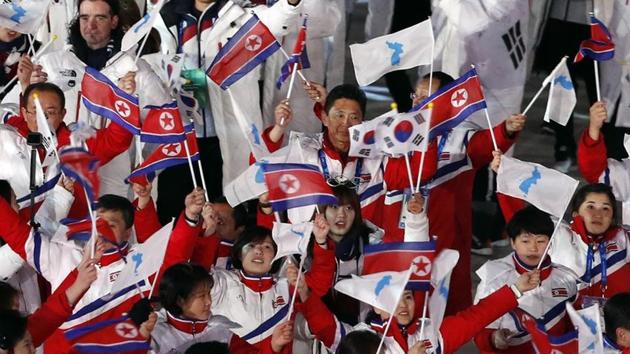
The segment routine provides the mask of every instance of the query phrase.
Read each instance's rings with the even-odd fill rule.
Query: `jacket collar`
[[[388,337],[392,337],[400,346],[406,353],[408,350],[408,341],[407,339],[409,335],[412,335],[418,330],[420,321],[414,321],[409,325],[405,327],[401,326],[393,319],[386,335]],[[371,328],[379,334],[383,335],[388,321],[384,321],[379,318],[376,318],[371,320],[369,324]]]
[[[100,265],[104,267],[105,266],[112,264],[126,256],[129,250],[129,245],[126,241],[121,244],[121,246],[117,248],[112,248],[106,251],[103,255],[100,260]]]
[[[182,332],[190,334],[196,334],[202,332],[208,325],[208,321],[200,321],[188,320],[176,317],[167,311],[167,322],[173,327]]]
[[[326,155],[332,159],[340,161],[343,168],[349,162],[358,159],[356,157],[344,156],[335,149],[333,145],[328,136],[328,132],[324,130],[322,140],[322,149]]]
[[[571,225],[571,229],[581,237],[582,241],[589,245],[595,243],[599,243],[603,241],[607,241],[613,239],[619,231],[619,227],[612,225],[604,234],[600,235],[590,235],[587,230],[583,218],[578,215],[573,218]]]
[[[258,292],[263,292],[271,288],[275,282],[272,276],[267,274],[262,276],[258,276],[248,275],[241,270],[239,270],[240,279],[242,283],[253,291]]]
[[[514,264],[516,270],[518,274],[522,274],[533,270],[537,267],[533,266],[530,266],[524,263],[518,256],[514,251],[512,257]],[[542,281],[549,277],[550,273],[551,273],[552,269],[551,259],[549,255],[546,255],[542,263],[540,270],[540,277]]]

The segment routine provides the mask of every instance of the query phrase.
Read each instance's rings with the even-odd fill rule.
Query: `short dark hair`
[[[352,331],[342,338],[338,345],[337,354],[375,354],[380,344],[381,338],[377,333],[367,330],[360,330],[356,331]]]
[[[432,77],[433,80],[439,80],[439,85],[440,86],[435,89],[439,89],[449,84],[454,81],[455,81],[453,77],[441,71],[434,71]],[[431,77],[431,73],[427,73],[422,77],[423,81],[424,79],[429,80]]]
[[[10,184],[7,180],[0,180],[0,198],[2,198],[6,200],[9,205],[11,202],[11,196],[12,188]]]
[[[178,263],[168,268],[164,273],[160,282],[159,289],[159,297],[163,307],[173,315],[178,316],[182,314],[183,310],[177,303],[180,298],[186,300],[195,289],[199,286],[206,284],[211,288],[214,284],[214,278],[204,268],[198,265],[189,263]]]
[[[248,243],[259,243],[264,241],[269,236],[272,240],[274,248],[274,252],[277,252],[277,246],[272,237],[271,236],[271,230],[257,225],[253,225],[246,228],[242,235],[237,239],[232,248],[231,254],[232,264],[235,269],[243,270],[242,259],[242,250]],[[276,267],[279,263],[275,262],[272,266],[270,273],[274,273],[277,270]]]
[[[82,3],[86,1],[102,1],[108,4],[110,8],[110,15],[120,17],[120,5],[119,0],[79,0],[76,11],[77,16],[73,19],[68,28],[69,33],[68,38],[68,43],[72,45],[75,55],[80,59],[85,62],[89,52],[89,49],[85,40],[82,36],[80,30],[80,12],[79,10]],[[120,49],[120,43],[124,34],[121,27],[121,23],[119,20],[117,27],[111,31],[110,38],[114,40],[116,49]]]
[[[328,94],[326,98],[324,108],[327,115],[337,99],[347,99],[356,101],[359,105],[361,110],[362,115],[365,115],[366,108],[367,102],[367,98],[365,94],[358,86],[351,84],[342,84],[333,88]]]
[[[205,354],[209,353],[216,354],[230,354],[227,343],[223,343],[216,341],[212,341],[210,342],[206,342],[196,343],[189,347],[185,352],[185,354]]]
[[[12,352],[9,350],[13,349],[18,342],[23,339],[27,331],[27,318],[15,310],[0,310],[0,349]]]
[[[619,327],[630,331],[630,292],[624,292],[622,293],[618,293],[607,300],[604,306],[604,310],[605,334],[616,343],[617,340],[616,331]]]
[[[242,203],[232,207],[233,213],[232,211],[232,216],[235,221],[235,227],[237,228],[241,226],[246,227],[248,224],[248,212],[246,207],[244,203]],[[229,204],[225,196],[221,196],[214,199],[212,203],[223,204]]]
[[[0,280],[0,310],[9,310],[13,308],[14,301],[19,294],[18,290],[8,283]]]
[[[134,225],[134,217],[135,209],[132,203],[126,198],[116,195],[111,194],[107,194],[102,196],[98,200],[98,208],[108,211],[118,211],[122,213],[126,228],[129,229]]]
[[[32,91],[43,92],[48,92],[56,94],[58,96],[62,109],[65,109],[65,96],[63,91],[56,85],[50,82],[41,82],[37,83],[30,84],[23,93],[22,98],[22,104],[25,108]]]
[[[509,237],[513,240],[523,232],[540,235],[545,235],[550,238],[554,229],[554,225],[548,214],[530,205],[516,212],[505,228]]]
[[[572,205],[572,212],[577,213],[580,207],[584,202],[589,194],[593,193],[600,194],[606,194],[612,206],[613,212],[613,224],[616,224],[617,218],[617,202],[611,187],[603,183],[593,183],[584,186],[578,189],[573,198]]]

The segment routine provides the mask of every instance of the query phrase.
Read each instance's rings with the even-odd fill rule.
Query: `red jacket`
[[[608,165],[607,160],[607,151],[603,134],[600,134],[600,139],[594,140],[590,137],[586,129],[580,138],[578,147],[577,160],[579,171],[589,184],[598,182],[599,178],[606,169]]]
[[[38,347],[43,344],[45,340],[53,334],[73,312],[73,307],[69,303],[66,294],[66,289],[76,280],[77,272],[76,270],[68,275],[63,285],[58,288],[42,305],[39,309],[29,316],[27,326],[27,330],[31,335],[34,346]]]
[[[98,130],[95,136],[85,141],[89,152],[99,159],[101,166],[106,164],[121,153],[128,149],[134,136],[129,132],[115,123],[111,123],[108,127]],[[75,200],[72,206],[68,217],[75,218],[81,218],[87,215],[88,211],[84,193],[75,193]],[[6,124],[13,126],[22,136],[26,137],[30,131],[24,117],[21,115],[12,117],[7,120]],[[57,149],[70,144],[70,131],[63,121],[59,126],[56,132],[57,140]],[[81,186],[75,182],[75,190],[81,190]],[[122,179],[127,176],[121,176]]]

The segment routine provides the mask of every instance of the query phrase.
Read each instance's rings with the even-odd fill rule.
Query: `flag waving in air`
[[[61,220],[60,223],[67,226],[68,230],[66,232],[67,239],[73,239],[85,241],[89,240],[92,234],[93,228],[93,220],[89,217],[82,219],[76,219],[66,218]],[[96,223],[96,227],[97,233],[114,244],[117,244],[116,237],[108,223],[103,219],[97,216]]]
[[[264,172],[264,176],[269,192],[268,197],[274,211],[282,211],[287,209],[310,205],[321,204],[336,204],[337,200],[333,193],[331,188],[326,182],[323,175],[316,165],[289,163],[279,163],[275,164],[264,164],[261,166]]]
[[[479,110],[487,107],[480,84],[479,77],[474,67],[456,80],[441,88],[411,110],[415,111],[424,107],[433,102],[429,135],[429,141],[448,132],[464,120],[473,113]]]
[[[38,131],[42,136],[42,143],[45,149],[46,155],[42,163],[42,166],[48,166],[55,161],[55,158],[57,143],[56,135],[48,122],[46,114],[43,109],[39,100],[37,93],[34,93],[33,96],[36,109],[36,118]]]
[[[48,11],[50,0],[12,0],[14,1],[0,3],[0,26],[22,33],[33,34],[38,31]]]
[[[162,106],[145,106],[144,108],[149,110],[141,129],[140,136],[140,140],[144,142],[164,144],[167,143],[175,143],[183,141],[186,139],[184,128],[178,107],[176,101]]]
[[[596,61],[603,61],[611,59],[614,57],[615,50],[615,46],[612,41],[612,37],[607,27],[599,20],[593,16],[591,16],[591,23],[590,27],[591,31],[591,38],[582,41],[580,44],[579,50],[574,59],[574,62],[580,62],[585,56]]]
[[[400,299],[405,289],[408,280],[411,273],[411,269],[400,272],[382,272],[359,276],[352,274],[352,279],[345,279],[340,281],[335,284],[334,288],[338,291],[384,311],[390,314],[394,313]]]
[[[156,20],[160,15],[159,12],[163,5],[167,1],[161,0],[155,5],[153,7],[151,11],[146,13],[145,15],[126,31],[122,39],[121,46],[121,51],[128,51],[146,35],[148,35],[150,31],[153,27]]]
[[[119,88],[104,75],[94,68],[87,67],[81,85],[82,101],[88,110],[94,113],[111,120],[135,135],[140,134],[140,111],[138,98],[128,94]]]
[[[97,158],[81,147],[66,147],[59,151],[59,156],[61,164],[61,169],[64,174],[78,182],[82,185],[86,192],[90,202],[94,205],[99,195],[99,179],[98,170],[100,162]]]
[[[532,339],[532,344],[538,354],[569,354],[578,353],[578,331],[571,331],[560,336],[551,336],[548,334],[544,325],[527,314],[523,314],[521,321],[522,323],[530,334]]]
[[[564,57],[548,77],[543,81],[543,85],[551,84],[544,119],[547,123],[552,120],[564,126],[566,125],[575,107],[577,101],[573,83],[566,63],[566,57]]]
[[[145,350],[151,350],[148,339],[143,337],[134,323],[126,316],[118,318],[111,319],[64,331],[64,335],[76,352],[85,353],[113,353]]]
[[[407,289],[418,290],[429,290],[431,275],[431,268],[435,253],[435,242],[402,242],[398,243],[386,243],[374,245],[365,245],[363,252],[364,257],[362,274],[369,274],[387,271],[405,271],[412,265],[412,272],[407,285]]]
[[[248,73],[279,49],[280,45],[274,36],[266,26],[262,23],[258,17],[254,14],[236,33],[217,54],[213,62],[206,73],[210,79],[222,88],[226,89]]]
[[[290,76],[293,71],[294,66],[297,64],[297,70],[308,68],[310,68],[310,63],[306,48],[306,36],[307,26],[306,28],[307,18],[305,17],[299,31],[292,54],[291,55],[281,68],[281,74],[276,83],[276,86],[279,90],[284,81]]]
[[[431,109],[423,109],[423,110],[408,112],[385,118],[379,126],[376,132],[376,138],[378,143],[380,143],[382,151],[392,155],[401,155],[413,151],[426,151],[427,147],[426,126],[431,114]]]
[[[272,232],[273,239],[277,246],[277,251],[274,260],[279,259],[287,255],[300,254],[304,256],[306,255],[308,245],[310,240],[313,227],[313,222],[306,222],[298,224],[291,224],[274,222]]]
[[[596,303],[580,310],[575,310],[572,304],[565,302],[567,312],[573,324],[577,328],[578,336],[579,353],[604,353],[604,340],[602,335],[603,331],[600,315],[600,309],[598,304]]]
[[[382,146],[376,142],[376,133],[378,128],[386,119],[395,115],[395,113],[388,112],[382,115],[348,128],[351,140],[348,155],[350,156],[368,158],[377,158],[383,156]]]

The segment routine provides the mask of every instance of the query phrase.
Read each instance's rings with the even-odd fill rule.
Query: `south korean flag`
[[[426,151],[427,147],[428,122],[431,115],[431,109],[424,109],[396,115],[396,116],[385,118],[377,131],[377,140],[381,146],[383,152],[392,155],[399,155],[406,154],[411,151]]]

